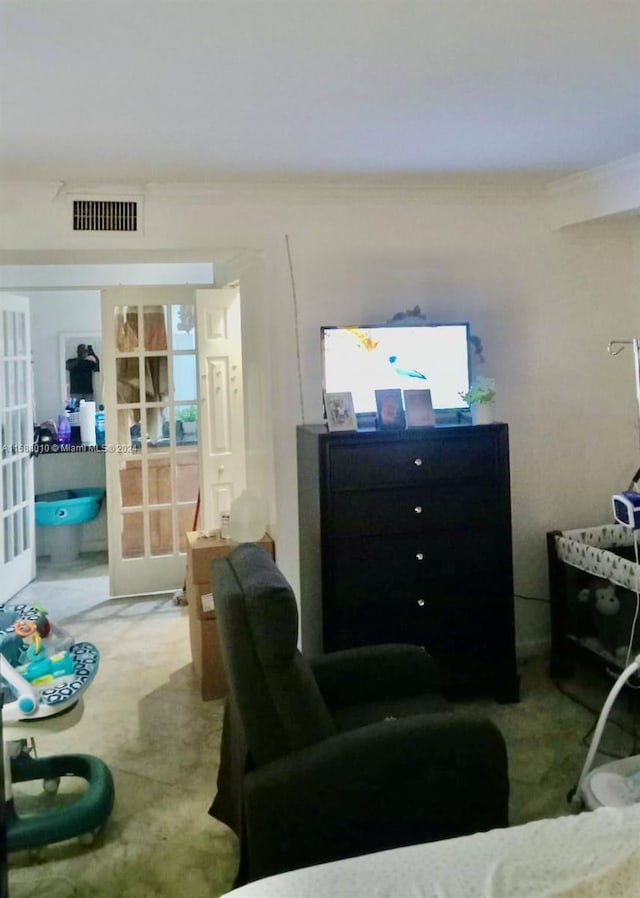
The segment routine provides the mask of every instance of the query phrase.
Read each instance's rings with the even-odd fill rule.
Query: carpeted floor
[[[87,898],[177,898],[214,898],[231,888],[238,852],[234,837],[206,813],[214,792],[223,702],[202,702],[191,669],[186,608],[174,605],[171,596],[109,601],[104,563],[99,557],[71,572],[39,569],[39,577],[19,598],[41,604],[76,637],[93,641],[101,651],[101,669],[87,694],[85,714],[77,726],[62,733],[37,737],[39,755],[77,751],[97,755],[108,763],[115,779],[116,801],[112,819],[91,847],[81,847],[76,840],[47,847],[39,859],[24,851],[10,856],[9,879],[11,898]],[[520,704],[500,706],[489,700],[473,703],[497,721],[508,743],[512,789],[511,820],[512,824],[571,812],[566,802],[567,791],[575,785],[589,745],[583,742],[596,716],[561,693],[547,678],[544,658],[521,663],[522,697]],[[584,672],[564,685],[598,713],[611,684]],[[631,722],[622,699],[613,716],[625,726],[626,732],[614,725],[608,726],[604,747],[624,755],[632,750]],[[26,813],[40,801],[52,801],[37,786],[16,788],[18,809]]]
[[[521,683],[521,703],[503,706],[485,701],[474,703],[476,708],[480,707],[497,723],[504,735],[508,746],[511,790],[510,809],[510,824],[514,825],[546,817],[553,817],[575,812],[567,802],[567,795],[576,785],[586,758],[591,739],[591,732],[615,678],[587,668],[577,667],[575,677],[556,684],[549,679],[546,658],[535,658],[520,663]],[[628,706],[627,697],[621,694],[611,713],[593,766],[640,751],[634,735],[634,715]]]

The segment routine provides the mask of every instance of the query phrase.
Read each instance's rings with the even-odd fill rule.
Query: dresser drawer
[[[468,487],[458,483],[435,484],[421,487],[337,492],[332,495],[329,516],[333,533],[337,535],[418,533],[424,530],[487,525],[495,521],[497,514],[495,484],[491,481],[485,480]]]
[[[330,449],[330,477],[333,489],[365,487],[377,487],[393,484],[417,484],[448,480],[462,480],[469,481],[494,476],[495,464],[495,445],[491,438],[482,434],[473,439],[457,437],[441,440],[427,439],[391,442],[383,445],[337,445]]]
[[[419,585],[429,578],[449,577],[462,579],[483,574],[492,575],[501,561],[501,532],[496,526],[490,526],[461,530],[435,530],[422,534],[404,534],[396,537],[382,536],[359,537],[337,540],[330,550],[334,580],[338,583],[352,583],[361,580],[392,584],[400,579],[406,584]]]
[[[406,642],[424,645],[438,658],[445,652],[456,657],[467,655],[467,665],[475,652],[484,651],[497,637],[496,621],[502,612],[489,577],[481,576],[467,581],[463,578],[445,579],[427,579],[421,583],[410,584],[410,577],[391,580],[387,577],[376,580],[372,570],[366,570],[360,579],[340,582],[340,590],[325,600],[326,623],[325,640],[327,651],[347,647],[350,643],[360,645],[369,643]]]
[[[499,596],[492,572],[482,571],[469,571],[457,576],[446,576],[433,569],[424,568],[417,564],[411,565],[403,569],[377,561],[366,566],[361,567],[336,564],[334,570],[339,587],[335,592],[335,599],[327,598],[329,604],[358,607],[365,616],[362,624],[366,624],[372,608],[384,608],[392,615],[391,620],[398,614],[401,604],[405,614],[422,613],[419,609],[440,609],[451,615],[454,609],[469,608],[492,608]]]

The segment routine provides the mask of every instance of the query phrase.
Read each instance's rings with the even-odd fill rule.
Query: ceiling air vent
[[[138,223],[138,203],[134,201],[108,201],[86,200],[73,200],[73,230],[78,231],[130,231],[137,231]]]

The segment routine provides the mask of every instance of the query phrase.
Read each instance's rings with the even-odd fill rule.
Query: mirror
[[[101,360],[101,334],[93,332],[68,332],[59,334],[60,353],[59,366],[61,381],[61,397],[63,406],[69,397],[73,396],[95,401],[97,405],[103,403]]]

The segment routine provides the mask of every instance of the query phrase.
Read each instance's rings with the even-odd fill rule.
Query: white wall
[[[85,289],[124,285],[138,286],[172,284],[212,284],[214,280],[213,264],[208,263],[140,264],[120,264],[5,266],[0,269],[0,286],[4,289],[44,289],[50,291],[54,288],[72,289]]]
[[[417,188],[151,188],[145,202],[145,234],[133,237],[137,254],[174,259],[188,250],[193,258],[214,258],[217,247],[261,251],[259,266],[244,274],[251,299],[246,299],[241,277],[246,374],[249,382],[247,412],[253,435],[249,479],[268,480],[278,561],[297,589],[298,581],[295,426],[301,419],[296,356],[294,307],[284,238],[289,234],[297,293],[303,402],[307,422],[321,417],[319,325],[381,320],[417,304],[432,320],[467,319],[484,342],[486,363],[482,372],[497,378],[497,414],[510,425],[516,591],[523,595],[544,596],[547,592],[545,537],[547,529],[597,524],[610,520],[610,495],[624,487],[638,463],[638,423],[630,358],[610,358],[605,351],[608,340],[640,333],[638,293],[638,220],[618,220],[552,232],[543,192],[467,185],[463,189],[440,186]],[[100,236],[74,234],[49,199],[51,190],[15,192],[4,205],[2,260],[15,263],[18,249],[33,263],[45,252],[47,261],[88,262],[100,254]],[[518,641],[525,643],[546,637],[549,608],[541,603],[517,600]],[[121,250],[109,243],[110,262],[132,249],[124,236]],[[39,220],[39,231],[28,228],[32,218]]]

